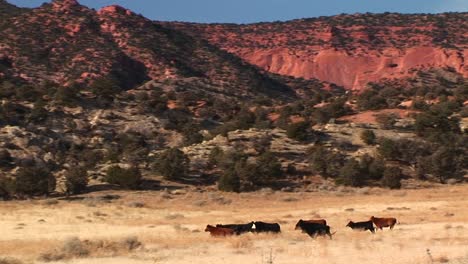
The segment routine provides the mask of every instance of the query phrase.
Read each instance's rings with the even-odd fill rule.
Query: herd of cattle
[[[226,236],[239,235],[250,232],[255,233],[281,233],[281,226],[277,223],[268,223],[257,221],[244,224],[231,224],[223,225],[219,224],[215,226],[207,225],[205,232],[210,232],[211,236]],[[333,233],[330,232],[330,228],[325,219],[307,220],[300,219],[295,226],[295,230],[302,230],[302,232],[307,234],[311,237],[314,238],[318,236],[328,236],[331,240]],[[396,218],[379,218],[372,216],[368,221],[356,222],[350,221],[346,226],[354,230],[371,231],[369,232],[375,233],[376,228],[381,230],[385,227],[392,229],[397,222]]]

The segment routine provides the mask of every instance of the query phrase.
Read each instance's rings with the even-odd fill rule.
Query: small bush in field
[[[359,162],[354,159],[349,159],[340,170],[340,176],[341,180],[345,186],[346,185],[356,187],[362,186],[364,182],[361,174],[361,170]]]
[[[138,168],[134,167],[128,169],[122,168],[118,166],[113,166],[108,168],[105,179],[108,183],[118,185],[124,188],[132,189],[136,189],[140,186],[142,176]]]
[[[155,170],[162,174],[166,179],[171,180],[179,180],[183,178],[188,174],[190,161],[186,154],[177,148],[173,148],[168,150],[161,154],[158,158],[154,165]]]
[[[232,168],[224,171],[223,175],[220,178],[218,184],[218,189],[222,191],[231,192],[239,192],[240,190],[240,179],[236,172],[234,168]]]
[[[23,262],[19,260],[12,258],[0,258],[0,264],[22,264]]]
[[[82,167],[77,167],[79,168],[73,168],[67,171],[65,178],[66,182],[65,183],[67,189],[67,193],[73,194],[77,194],[81,193],[86,190],[88,183],[88,175],[86,169]]]
[[[400,168],[396,167],[386,167],[384,173],[382,180],[382,184],[386,187],[390,188],[391,189],[397,189],[401,188],[401,186],[402,172]]]
[[[64,243],[62,246],[62,253],[68,255],[66,256],[81,257],[86,256],[89,254],[89,250],[87,250],[85,245],[84,244],[79,238],[75,237],[71,237],[64,241]]]
[[[137,249],[138,247],[142,246],[142,243],[137,239],[139,238],[135,236],[132,236],[125,238],[122,243],[127,250],[131,251]]]
[[[38,167],[24,167],[19,170],[15,182],[15,190],[16,194],[31,196],[40,195],[47,195],[55,189],[55,183],[56,185],[55,177],[46,169]]]

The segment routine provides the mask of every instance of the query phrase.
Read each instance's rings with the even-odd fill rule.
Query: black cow
[[[332,239],[332,235],[330,232],[330,226],[316,223],[313,223],[307,222],[301,219],[297,222],[295,230],[300,229],[303,231],[301,232],[307,233],[310,237],[314,238],[317,236],[323,236],[327,235],[330,239]]]
[[[263,232],[279,233],[281,232],[280,225],[277,223],[267,223],[259,221],[255,221],[252,228],[252,232],[260,233]]]
[[[240,234],[251,232],[254,224],[254,222],[251,222],[247,224],[229,224],[225,225],[217,224],[216,227],[229,228],[234,230],[237,235],[242,235]]]
[[[372,232],[373,233],[375,233],[375,229],[374,228],[373,223],[370,219],[370,221],[356,222],[351,221],[345,226],[349,227],[354,230],[360,230],[364,231],[368,230]]]

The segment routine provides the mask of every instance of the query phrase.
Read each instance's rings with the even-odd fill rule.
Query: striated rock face
[[[451,67],[468,78],[468,69],[464,62],[467,57],[467,51],[461,52],[454,50],[448,50],[440,48],[419,46],[400,51],[393,48],[391,48],[379,52],[371,53],[359,57],[350,55],[343,51],[329,49],[321,50],[314,56],[309,57],[301,56],[301,53],[292,54],[286,49],[278,49],[246,51],[239,55],[251,63],[259,66],[269,71],[280,74],[310,79],[315,78],[340,85],[349,89],[360,89],[370,82],[377,82],[383,79],[389,79],[411,77],[415,71],[430,68],[442,68]]]
[[[359,14],[296,20],[285,22],[262,23],[245,25],[215,24],[162,23],[171,27],[183,30],[188,33],[205,38],[212,43],[270,72],[309,79],[314,78],[343,86],[348,89],[362,89],[367,83],[388,79],[398,79],[413,76],[417,71],[432,68],[450,68],[468,78],[468,66],[466,62],[468,55],[468,13],[456,13],[432,15],[406,15],[386,13],[384,14]]]

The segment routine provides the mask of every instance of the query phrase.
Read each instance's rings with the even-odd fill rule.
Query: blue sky
[[[388,12],[415,13],[462,12],[468,12],[468,0],[81,0],[80,3],[96,9],[106,5],[117,4],[123,6],[154,20],[202,22],[222,22],[245,23],[264,21],[288,20],[299,18],[334,15],[342,13],[361,13],[370,12],[377,13]],[[34,7],[42,4],[46,0],[7,0],[11,3],[20,6]]]

